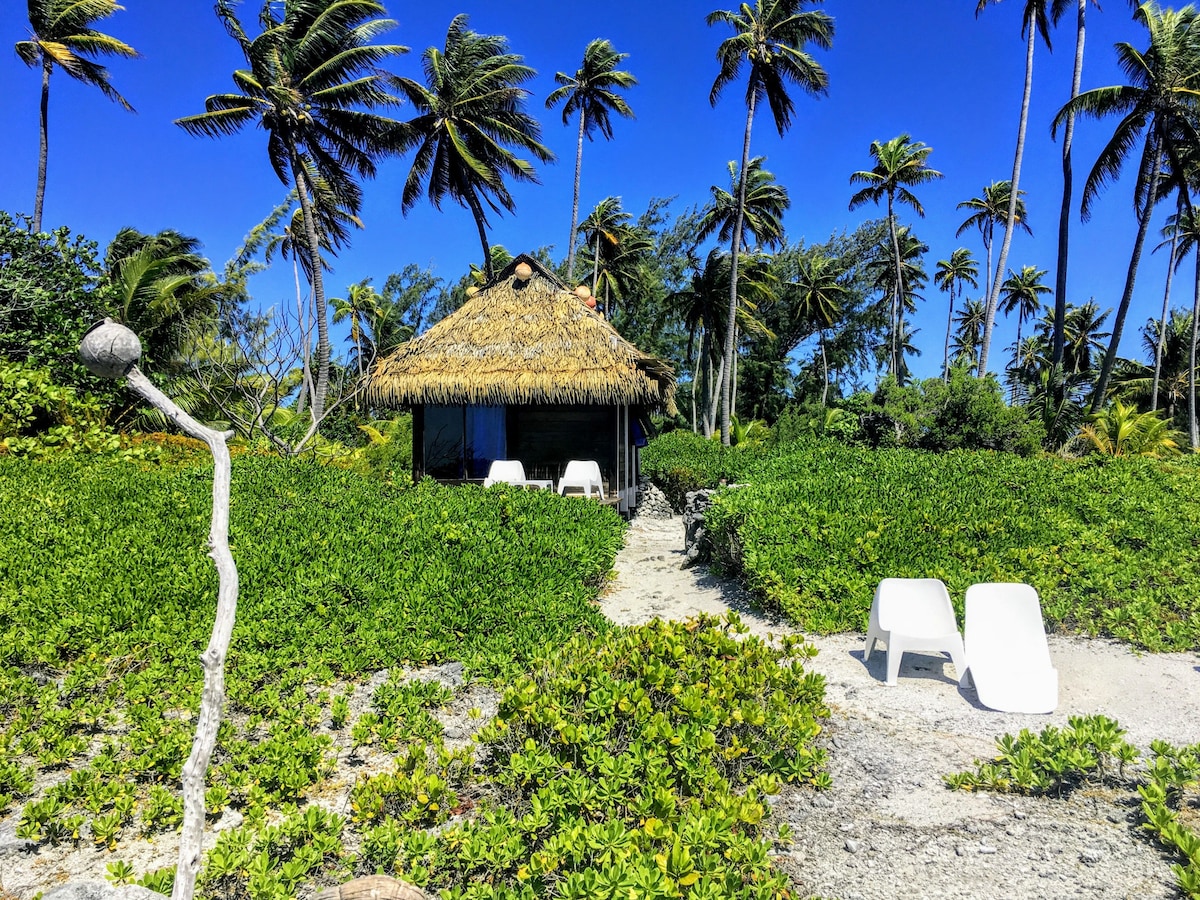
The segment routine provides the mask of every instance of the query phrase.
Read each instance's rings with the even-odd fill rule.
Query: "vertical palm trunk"
[[[313,386],[309,362],[311,353],[310,339],[310,326],[311,316],[306,314],[302,299],[299,275],[299,266],[297,256],[293,253],[293,270],[295,285],[298,319],[301,329],[302,377],[301,391],[297,405],[297,414],[304,415],[310,401]]]
[[[578,223],[578,214],[581,177],[581,166],[585,126],[584,114],[581,109],[577,142],[577,154],[575,170],[571,226],[568,244],[569,248],[567,268],[567,282],[573,281],[575,254],[575,236]]]
[[[1165,284],[1163,304],[1156,344],[1155,368],[1152,384],[1150,412],[1156,412],[1162,367],[1162,363],[1173,276],[1176,264],[1176,258],[1178,243],[1179,219],[1182,212],[1182,200],[1177,208],[1176,227],[1172,234],[1167,273]]]
[[[1059,370],[1063,364],[1069,242],[1069,225],[1073,186],[1072,147],[1075,117],[1072,108],[1066,119],[1064,131],[1063,156],[1063,197],[1060,211],[1057,260],[1052,353],[1052,366]],[[1070,101],[1074,102],[1080,91],[1084,52],[1086,7],[1088,0],[1078,0],[1077,35]]]
[[[1122,334],[1125,321],[1131,301],[1143,247],[1157,199],[1158,184],[1161,171],[1161,147],[1156,133],[1147,138],[1151,143],[1151,168],[1145,204],[1140,213],[1139,227],[1128,269],[1123,294],[1118,307],[1109,346],[1104,358],[1101,371],[1092,395],[1090,407],[1093,413],[1098,412],[1103,406]]]
[[[756,94],[752,91],[749,96],[739,177],[738,193],[732,237],[730,287],[727,328],[722,366],[721,389],[721,438],[723,446],[730,446],[730,426],[732,411],[731,377],[736,346],[736,322],[739,257],[743,226],[747,173]]]
[[[952,289],[949,293],[950,298],[944,350],[943,379],[944,383],[948,383],[949,379],[949,349],[951,341],[951,336],[955,298],[955,293]],[[961,292],[961,288],[957,289]]]
[[[307,173],[301,160],[293,147],[292,163],[293,173],[302,212],[302,217],[310,254],[312,274],[311,279],[317,323],[317,370],[311,410],[314,422],[319,422],[323,418],[328,389],[331,351],[329,341],[327,308],[323,283],[323,273],[319,239],[309,191]]]
[[[720,425],[718,419],[722,395],[721,386],[726,383],[725,378],[726,373],[724,356],[721,356],[710,395],[707,415],[709,424],[706,436],[711,437],[718,432]]]
[[[1200,336],[1200,243],[1196,243],[1195,252],[1196,257],[1195,274],[1195,283],[1192,314],[1192,324],[1189,351],[1188,392],[1188,413],[1190,446],[1193,452],[1200,450],[1200,428],[1198,428],[1196,390],[1197,343]]]
[[[1005,233],[985,309],[985,317],[978,372],[979,377],[985,377],[1001,281],[1007,261],[1015,224],[1019,192],[1019,181],[1024,148],[1032,84],[1036,28],[1031,18],[1025,25],[1028,32],[1024,86],[1015,154],[1010,197],[1006,219]]]
[[[48,160],[48,115],[49,87],[52,65],[49,57],[44,57],[43,62],[42,87],[40,103],[40,139],[38,169],[32,228],[35,233],[41,231]]]
[[[821,355],[823,376],[823,388],[821,398],[821,405],[824,409],[827,403],[827,398],[830,381],[828,363],[825,344],[825,336],[824,329],[819,329],[819,346]]]
[[[485,281],[490,283],[494,276],[490,248],[486,231],[486,220],[483,210],[475,193],[471,192],[468,197],[469,207],[475,221],[483,255]]]
[[[902,384],[902,375],[899,364],[899,336],[903,303],[903,274],[902,261],[895,220],[893,193],[888,191],[888,216],[889,232],[893,249],[895,268],[895,277],[891,307],[891,317],[892,335],[890,355],[890,372],[896,379],[898,384]]]
[[[597,230],[595,241],[593,266],[591,294],[594,296],[596,292],[598,281],[598,273],[600,253],[600,231]]]
[[[1019,371],[1021,354],[1021,343],[1022,329],[1024,317],[1023,313],[1018,312],[1018,322],[1016,336],[1016,342],[1014,350],[1013,367],[1013,378],[1011,382],[1010,393],[1010,405],[1015,405],[1016,403],[1018,380],[1017,376]]]

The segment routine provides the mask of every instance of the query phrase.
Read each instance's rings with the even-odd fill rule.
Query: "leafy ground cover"
[[[1200,897],[1200,763],[1200,745],[1176,747],[1162,740],[1151,743],[1152,758],[1145,767],[1135,773],[1130,764],[1141,763],[1141,752],[1123,739],[1124,732],[1119,723],[1103,716],[1072,716],[1067,728],[1049,727],[1036,734],[1026,729],[1015,736],[1007,734],[997,739],[997,754],[991,762],[976,761],[975,769],[944,776],[949,787],[958,790],[983,790],[1028,794],[1055,794],[1059,797],[1072,790],[1087,786],[1102,787],[1129,793],[1131,806],[1136,795],[1141,814],[1140,827],[1179,860],[1171,866],[1181,893],[1192,900]]]
[[[1200,497],[1197,468],[1191,460],[1021,458],[1003,453],[956,451],[939,455],[908,450],[871,451],[830,442],[790,444],[746,454],[685,436],[674,436],[662,451],[647,453],[656,478],[671,475],[713,485],[720,476],[747,485],[720,494],[707,516],[720,560],[744,579],[765,605],[779,610],[800,627],[820,633],[865,629],[874,588],[883,577],[936,577],[944,580],[959,605],[967,587],[980,581],[1024,581],[1038,589],[1048,624],[1063,630],[1112,636],[1150,650],[1184,650],[1200,648]]]
[[[336,469],[243,455],[235,464],[231,540],[241,576],[241,599],[228,668],[229,707],[209,775],[206,805],[211,819],[233,810],[241,820],[211,843],[201,879],[202,896],[227,900],[287,900],[312,887],[379,870],[460,897],[598,897],[636,890],[643,897],[777,897],[787,883],[770,864],[765,799],[785,782],[829,786],[815,739],[825,713],[822,681],[801,665],[812,649],[795,640],[778,649],[742,635],[737,618],[624,629],[611,628],[593,607],[623,536],[621,520],[607,507],[539,492],[392,486]],[[102,855],[110,880],[169,892],[173,870],[140,871],[122,855],[132,840],[172,831],[182,822],[178,774],[189,750],[201,679],[197,658],[211,627],[217,580],[205,555],[211,484],[208,468],[195,464],[146,467],[77,457],[58,462],[0,459],[0,493],[10,502],[0,529],[0,816],[16,815],[18,836],[39,844]],[[442,684],[402,681],[400,665],[462,660],[469,675],[508,685],[498,718],[482,733],[478,748],[447,749],[434,713],[452,699]],[[394,759],[387,771],[368,770],[355,781],[345,808],[328,805],[336,770],[347,753]],[[389,668],[364,709],[349,702],[367,673]]]
[[[245,775],[252,759],[286,758],[264,791],[275,799],[294,799],[322,774],[324,748],[308,728],[338,700],[322,687],[388,666],[460,660],[479,677],[519,672],[546,641],[607,627],[591,604],[621,542],[620,518],[598,504],[567,503],[544,492],[448,490],[429,483],[404,490],[328,467],[288,464],[268,457],[244,457],[235,468],[230,539],[239,565],[241,600],[227,674],[231,710],[248,715],[250,735],[223,735],[222,750]],[[71,786],[71,800],[107,809],[128,794],[122,779],[172,782],[188,752],[201,681],[198,658],[211,630],[217,579],[206,553],[212,475],[201,466],[146,468],[80,458],[50,464],[0,458],[0,494],[7,502],[0,528],[0,813],[31,790],[36,772],[69,766],[87,755],[98,782]],[[171,823],[175,814],[165,799],[151,796],[138,809],[151,826]],[[239,799],[262,780],[254,770],[232,786]],[[120,743],[99,738],[118,723],[129,730]],[[121,806],[128,821],[134,812],[131,800]]]

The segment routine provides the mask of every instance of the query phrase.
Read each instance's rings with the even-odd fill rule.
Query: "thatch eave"
[[[372,366],[367,396],[373,405],[393,407],[430,404],[505,405],[558,404],[633,405],[674,413],[675,373],[669,364],[639,350],[534,259],[522,254],[455,312]],[[516,268],[524,262],[533,270],[529,279],[518,278]]]

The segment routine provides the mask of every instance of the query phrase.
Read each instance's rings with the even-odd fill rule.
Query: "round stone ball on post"
[[[140,360],[142,349],[140,341],[136,334],[126,326],[109,318],[106,318],[91,327],[82,339],[79,350],[80,359],[88,370],[98,376],[112,379],[125,377]]]

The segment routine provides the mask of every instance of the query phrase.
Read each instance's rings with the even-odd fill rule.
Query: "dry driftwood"
[[[217,739],[224,699],[224,667],[236,615],[238,592],[238,574],[228,541],[230,502],[231,462],[227,441],[231,434],[215,431],[196,421],[156,387],[136,365],[141,353],[140,339],[125,326],[106,318],[83,337],[79,355],[90,371],[107,378],[127,377],[128,386],[161,412],[183,432],[206,443],[214,459],[211,524],[209,538],[209,553],[218,572],[217,610],[209,643],[201,657],[204,679],[200,709],[192,749],[182,771],[183,820],[172,900],[191,900],[200,866],[205,815],[205,776]]]
[[[316,900],[427,900],[427,895],[420,889],[406,882],[386,876],[374,875],[358,878],[336,887],[330,888],[318,894]]]

